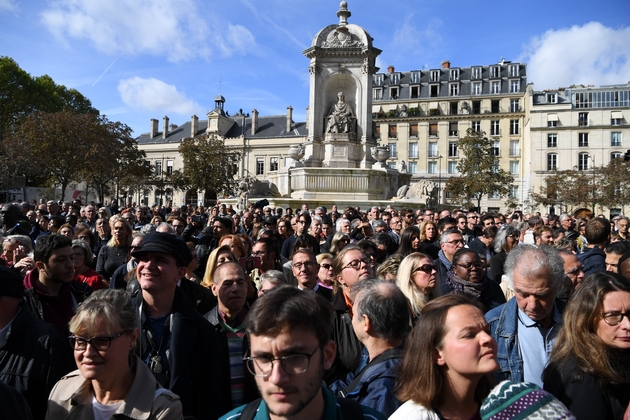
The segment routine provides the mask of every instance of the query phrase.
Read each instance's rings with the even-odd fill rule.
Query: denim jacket
[[[505,380],[509,380],[515,382],[524,382],[524,376],[523,361],[519,348],[517,335],[518,321],[518,307],[516,298],[512,298],[506,303],[491,310],[484,315],[491,328],[491,334],[497,343],[497,360],[499,364],[499,369],[495,374],[495,384]],[[562,313],[564,306],[557,298],[553,310]]]

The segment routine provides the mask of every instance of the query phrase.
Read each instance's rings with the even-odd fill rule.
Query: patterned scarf
[[[451,261],[449,261],[441,249],[438,253],[438,257],[441,262],[443,263],[447,270],[451,270],[453,265]]]
[[[486,286],[486,276],[482,277],[481,282],[477,283],[472,282],[462,279],[455,274],[454,270],[448,270],[447,275],[446,284],[452,289],[452,293],[457,294],[463,294],[470,297],[475,299],[479,299],[483,290]]]

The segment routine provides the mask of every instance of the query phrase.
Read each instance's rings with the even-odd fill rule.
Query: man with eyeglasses
[[[332,301],[333,294],[331,289],[320,286],[318,280],[319,265],[317,262],[315,254],[309,249],[304,248],[296,251],[292,258],[293,263],[292,268],[292,272],[298,282],[298,288],[301,290],[311,290],[321,295],[328,301]]]
[[[464,242],[463,237],[460,231],[456,229],[448,229],[440,236],[440,250],[438,253],[438,258],[433,261],[437,271],[436,275],[436,279],[442,283],[446,282],[448,271],[452,269],[453,265],[452,263],[454,254],[464,246]]]
[[[253,269],[249,274],[259,290],[261,286],[260,281],[261,275],[270,270],[275,270],[282,271],[282,264],[277,259],[277,251],[274,242],[268,238],[261,238],[252,246],[252,256],[260,259],[260,267]]]
[[[325,299],[315,293],[290,287],[281,287],[260,297],[253,306],[245,321],[245,330],[250,343],[250,355],[244,359],[248,370],[254,375],[262,399],[240,407],[223,416],[221,420],[240,420],[281,418],[290,419],[321,419],[334,420],[362,418],[369,419],[385,419],[380,413],[351,401],[338,398],[322,384],[324,371],[330,368],[335,358],[336,345],[329,337],[333,314],[332,308]]]

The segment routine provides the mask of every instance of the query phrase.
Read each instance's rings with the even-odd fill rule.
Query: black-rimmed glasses
[[[311,358],[322,345],[318,345],[311,353],[296,353],[281,357],[272,358],[265,356],[247,357],[243,358],[250,373],[254,375],[254,376],[266,378],[270,376],[273,370],[274,361],[280,361],[280,365],[285,372],[290,375],[296,375],[304,373],[308,370]]]
[[[101,351],[105,351],[109,349],[113,340],[125,334],[125,331],[116,334],[111,336],[101,336],[93,337],[89,339],[82,337],[74,335],[68,337],[70,344],[74,350],[79,351],[85,351],[89,343],[92,346],[94,350]]]
[[[358,270],[361,268],[361,264],[369,265],[370,261],[367,259],[357,259],[351,261],[342,268],[342,270],[347,268],[350,267],[356,270]]]
[[[479,261],[474,263],[460,264],[455,264],[458,266],[468,271],[470,271],[474,268],[480,269],[483,268],[484,264],[481,262]]]

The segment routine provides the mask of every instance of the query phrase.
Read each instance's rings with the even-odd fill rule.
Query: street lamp
[[[443,158],[442,154],[438,156],[439,162],[438,181],[438,208],[441,204],[442,199],[441,201],[442,196],[441,189],[441,162]]]

